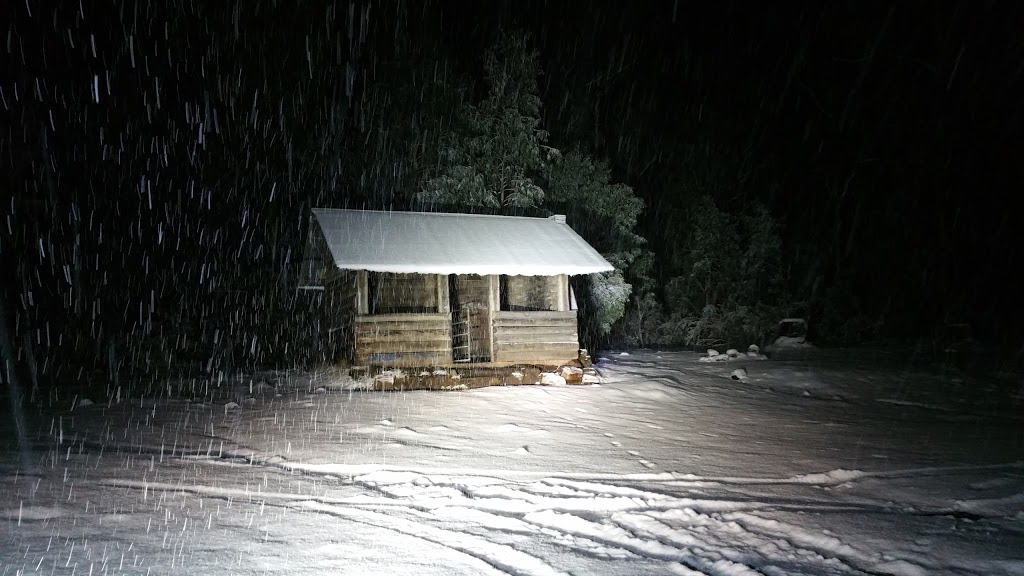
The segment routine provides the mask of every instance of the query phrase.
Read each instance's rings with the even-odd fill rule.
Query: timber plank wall
[[[355,318],[355,359],[356,363],[393,366],[417,366],[446,365],[452,363],[451,328],[451,316],[446,313],[434,314],[404,314],[360,315]]]
[[[493,312],[494,350],[492,361],[497,362],[549,362],[558,364],[577,358],[579,349],[576,311]]]

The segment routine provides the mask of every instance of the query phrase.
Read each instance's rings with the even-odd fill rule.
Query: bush
[[[667,346],[719,346],[729,344],[746,346],[752,342],[762,343],[771,336],[782,313],[785,299],[782,287],[782,244],[778,223],[761,203],[751,203],[739,215],[720,211],[710,197],[703,197],[693,205],[687,234],[672,266],[674,274],[664,286],[663,295],[668,312],[667,319],[653,295],[641,294],[632,302],[623,326],[624,341],[640,345],[654,343]]]
[[[599,331],[601,336],[608,335],[611,331],[614,323],[623,317],[632,288],[625,280],[619,270],[614,270],[610,272],[595,274],[591,277],[590,296],[593,302]]]

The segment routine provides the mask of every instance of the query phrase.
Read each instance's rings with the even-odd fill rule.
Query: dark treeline
[[[594,339],[698,343],[669,329],[734,292],[743,316],[807,315],[821,342],[847,343],[882,337],[931,338],[945,323],[970,323],[977,337],[1019,346],[1018,259],[1024,53],[1016,4],[791,5],[777,10],[725,3],[697,8],[683,3],[422,2],[352,3],[255,1],[176,3],[33,3],[7,6],[1,150],[9,197],[0,207],[2,290],[18,371],[37,395],[54,383],[151,386],[175,371],[202,369],[210,380],[239,367],[320,362],[328,352],[316,337],[317,310],[293,290],[311,206],[436,209],[419,194],[454,165],[452,135],[466,130],[467,105],[484,110],[494,87],[484,55],[512,31],[525,40],[524,77],[535,67],[539,145],[574,161],[605,189],[644,201],[635,234],[593,240],[622,256],[630,308]],[[762,280],[695,300],[692,273],[703,261],[693,233],[721,220],[737,230],[719,234],[742,252],[778,261]],[[579,198],[552,192],[552,202],[536,209],[576,212],[575,226],[587,237],[611,228]],[[556,186],[554,160],[525,175],[542,186]],[[750,263],[721,271],[721,283],[738,283]],[[638,319],[648,310],[658,321]]]

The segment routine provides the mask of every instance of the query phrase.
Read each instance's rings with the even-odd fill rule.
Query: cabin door
[[[470,346],[470,330],[468,314],[461,301],[459,286],[456,275],[448,275],[449,300],[452,322],[451,330],[452,340],[452,353],[454,362],[467,362],[471,361]]]

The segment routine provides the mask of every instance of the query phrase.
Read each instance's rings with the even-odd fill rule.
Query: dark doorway
[[[468,320],[461,304],[457,276],[453,274],[448,276],[449,305],[451,312],[452,324],[451,328],[452,342],[452,357],[454,362],[467,362],[471,361],[470,352],[470,333]]]

